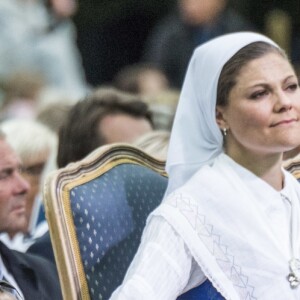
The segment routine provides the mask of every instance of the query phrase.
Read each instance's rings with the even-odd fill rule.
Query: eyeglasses
[[[6,281],[2,280],[0,280],[0,300],[1,298],[1,293],[7,293],[12,296],[14,300],[24,300],[24,299],[20,294],[16,288]]]

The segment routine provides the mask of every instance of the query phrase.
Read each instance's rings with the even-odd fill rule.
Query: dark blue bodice
[[[187,292],[180,296],[177,300],[224,300],[224,298],[213,286],[209,280],[206,280],[204,283],[197,287]]]

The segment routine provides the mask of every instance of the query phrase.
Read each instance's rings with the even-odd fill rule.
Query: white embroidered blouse
[[[166,300],[174,300],[179,295],[190,289],[203,283],[207,278],[199,265],[195,260],[181,235],[160,215],[151,217],[143,234],[142,241],[138,251],[127,273],[123,283],[112,295],[111,300],[121,299]],[[293,185],[287,179],[283,189],[279,192],[252,173],[235,162],[225,154],[221,154],[219,158],[220,163],[230,167],[242,180],[252,192],[262,210],[267,217],[267,222],[272,224],[272,229],[282,247],[283,252],[290,256],[290,241],[291,201]],[[291,290],[291,294],[300,296],[300,288],[296,291]],[[279,294],[277,299],[286,300],[283,294],[281,299]],[[247,299],[240,296],[236,298],[232,297],[231,299]],[[248,299],[255,299],[255,290],[254,288],[253,297]],[[218,189],[218,181],[214,184]],[[223,211],[219,211],[220,217]],[[281,274],[285,277],[288,274]],[[237,214],[236,218],[240,218]]]

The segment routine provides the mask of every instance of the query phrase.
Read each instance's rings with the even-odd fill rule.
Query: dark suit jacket
[[[0,242],[0,252],[4,263],[6,267],[13,276],[21,290],[26,300],[58,300],[62,299],[61,291],[57,273],[54,265],[50,262],[41,257],[30,254],[20,252],[7,248],[4,244]]]
[[[41,256],[49,260],[54,264],[55,264],[55,259],[52,246],[50,235],[48,230],[44,235],[36,239],[36,241],[28,248],[27,253],[29,253]]]

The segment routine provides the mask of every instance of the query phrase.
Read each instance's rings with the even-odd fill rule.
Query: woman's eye
[[[255,93],[251,94],[250,99],[258,99],[263,97],[267,95],[268,93],[268,91],[266,90],[260,90],[262,91],[253,92]]]
[[[287,88],[288,90],[293,91],[297,90],[299,86],[297,83],[293,83],[295,84],[290,84]]]

